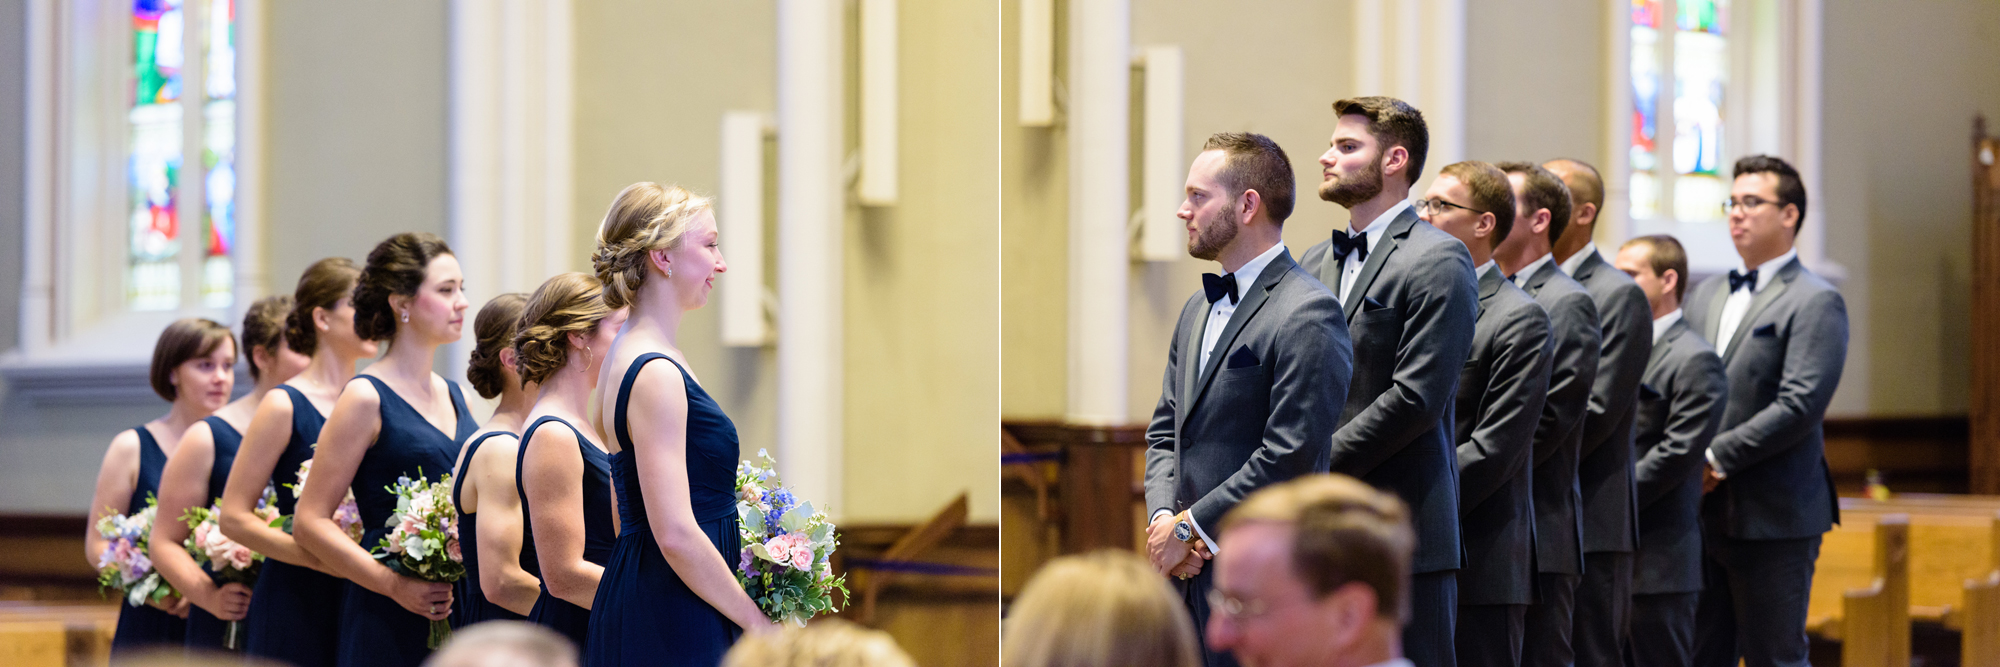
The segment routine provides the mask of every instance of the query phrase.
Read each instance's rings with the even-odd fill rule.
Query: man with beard
[[[1333,295],[1294,262],[1282,242],[1282,224],[1293,208],[1294,176],[1284,152],[1266,136],[1225,132],[1211,137],[1191,167],[1178,217],[1187,220],[1190,256],[1221,263],[1223,275],[1204,274],[1204,289],[1191,297],[1182,310],[1170,346],[1161,397],[1147,431],[1145,490],[1152,517],[1146,544],[1149,559],[1161,573],[1175,576],[1197,628],[1208,623],[1212,576],[1202,567],[1215,553],[1210,531],[1219,528],[1222,517],[1253,491],[1303,475],[1328,471],[1329,443],[1346,394],[1353,361],[1346,322]],[[1204,661],[1211,667],[1235,665],[1230,655],[1204,647]]]
[[[1560,237],[1570,218],[1568,188],[1548,170],[1527,162],[1509,162],[1498,165],[1508,176],[1516,201],[1515,226],[1494,252],[1500,269],[1548,312],[1554,346],[1548,394],[1534,437],[1533,497],[1537,574],[1537,601],[1527,609],[1522,664],[1534,667],[1569,667],[1578,663],[1572,644],[1577,585],[1584,572],[1578,466],[1585,417],[1602,344],[1597,310],[1589,292],[1559,269],[1551,253],[1551,240]]]
[[[1560,234],[1553,235],[1552,260],[1590,294],[1600,317],[1601,351],[1582,429],[1578,478],[1583,501],[1582,532],[1585,566],[1575,597],[1573,643],[1579,664],[1603,665],[1620,663],[1631,615],[1634,560],[1638,531],[1634,473],[1635,460],[1634,431],[1640,382],[1652,350],[1651,313],[1646,294],[1624,273],[1611,265],[1590,241],[1602,202],[1602,182],[1594,168],[1580,161],[1560,158],[1542,166],[1562,179],[1571,196],[1571,218]]]
[[[1322,163],[1321,198],[1349,209],[1348,229],[1306,251],[1302,264],[1340,298],[1354,346],[1352,378],[1323,378],[1349,388],[1332,441],[1330,468],[1399,495],[1409,506],[1418,534],[1410,591],[1411,617],[1403,632],[1404,653],[1418,667],[1455,667],[1454,632],[1458,603],[1456,571],[1462,566],[1453,410],[1460,370],[1470,352],[1478,306],[1477,284],[1468,250],[1457,239],[1420,220],[1407,199],[1427,154],[1428,131],[1420,112],[1403,101],[1386,97],[1363,97],[1336,101],[1337,124]]]

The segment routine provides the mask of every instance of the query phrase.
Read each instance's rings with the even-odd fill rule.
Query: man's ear
[[[1385,179],[1391,175],[1405,175],[1411,163],[1411,153],[1405,146],[1397,145],[1385,149],[1383,156],[1383,172]],[[1413,186],[1415,178],[1406,178]]]
[[[1241,224],[1249,224],[1256,214],[1264,209],[1261,193],[1253,189],[1245,189],[1237,205]]]

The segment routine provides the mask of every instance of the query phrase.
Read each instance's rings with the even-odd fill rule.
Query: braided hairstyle
[[[524,383],[542,383],[567,364],[569,351],[569,333],[589,335],[613,309],[607,305],[609,292],[597,278],[582,273],[570,272],[554,276],[539,287],[528,300],[513,341],[519,372]]]
[[[470,354],[466,375],[469,382],[481,397],[491,399],[498,397],[505,389],[504,366],[500,352],[513,344],[521,314],[527,301],[527,296],[520,293],[505,293],[494,298],[484,305],[475,317],[474,328],[476,343]]]
[[[677,249],[699,213],[711,209],[711,199],[697,196],[678,186],[639,181],[626,187],[614,199],[601,224],[592,261],[596,276],[603,285],[604,303],[611,310],[631,305],[651,270],[650,251]]]
[[[294,304],[285,324],[284,338],[287,346],[299,354],[310,356],[317,350],[317,330],[314,320],[314,311],[318,309],[333,310],[340,299],[352,295],[361,270],[350,259],[343,257],[328,257],[315,262],[301,275],[294,292]]]
[[[393,338],[397,330],[397,314],[389,302],[390,295],[413,296],[422,285],[428,265],[439,256],[453,254],[444,240],[433,234],[421,232],[405,232],[391,237],[378,244],[370,253],[355,286],[352,300],[355,310],[354,332],[364,340],[388,340]]]
[[[271,295],[257,300],[247,309],[242,324],[242,342],[244,346],[244,354],[253,382],[260,379],[262,370],[255,359],[254,350],[264,350],[275,359],[294,305],[294,297],[290,295]]]

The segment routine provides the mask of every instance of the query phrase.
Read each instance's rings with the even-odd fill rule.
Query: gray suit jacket
[[[1306,474],[1328,471],[1328,443],[1338,419],[1352,365],[1351,346],[1337,299],[1295,263],[1287,250],[1269,264],[1241,300],[1218,339],[1205,367],[1197,368],[1210,304],[1198,290],[1183,308],[1171,344],[1161,397],[1147,431],[1145,484],[1149,515],[1163,509],[1175,512],[1190,509],[1193,520],[1213,538],[1223,515],[1249,494],[1265,486]]]
[[[1471,352],[1460,373],[1455,411],[1462,533],[1468,561],[1458,575],[1459,603],[1468,605],[1532,604],[1535,591],[1532,469],[1533,435],[1546,401],[1553,348],[1548,315],[1525,292],[1503,278],[1497,270],[1480,276],[1478,313]]]
[[[1590,293],[1600,318],[1601,352],[1585,418],[1578,478],[1583,501],[1583,540],[1585,552],[1630,552],[1636,547],[1637,531],[1633,473],[1635,455],[1633,433],[1638,388],[1652,349],[1651,312],[1646,295],[1629,276],[1606,262],[1600,253],[1592,252],[1580,264],[1572,277]]]
[[[1457,239],[1421,221],[1411,209],[1392,219],[1365,261],[1350,294],[1345,314],[1354,345],[1354,368],[1338,428],[1332,435],[1331,469],[1398,494],[1410,506],[1418,540],[1412,572],[1425,573],[1455,570],[1462,566],[1453,413],[1459,372],[1469,354],[1477,310],[1477,283],[1467,250]],[[1339,262],[1331,261],[1330,242],[1320,242],[1306,252],[1302,264],[1337,294],[1341,290]]]
[[[1842,374],[1849,338],[1844,299],[1832,286],[1794,260],[1779,268],[1776,277],[1754,296],[1722,357],[1730,388],[1720,431],[1709,446],[1727,477],[1704,501],[1704,516],[1709,528],[1736,539],[1754,540],[1806,538],[1822,534],[1838,521],[1838,506],[1824,453],[1822,420]],[[1726,274],[1705,280],[1693,290],[1684,311],[1692,328],[1714,342],[1729,288]]]
[[[1727,382],[1720,360],[1711,347],[1683,319],[1670,326],[1653,348],[1640,390],[1637,413],[1637,442],[1641,455],[1635,469],[1639,509],[1640,546],[1636,554],[1633,592],[1637,594],[1688,593],[1702,590],[1702,543],[1699,520],[1704,453],[1719,428]]]
[[[1595,303],[1582,286],[1562,272],[1554,262],[1544,263],[1526,282],[1526,290],[1549,315],[1554,346],[1547,399],[1535,432],[1533,477],[1537,568],[1541,573],[1582,574],[1581,499],[1578,470],[1585,418],[1600,356],[1601,334]]]

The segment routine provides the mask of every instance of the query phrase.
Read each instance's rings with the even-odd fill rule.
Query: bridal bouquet
[[[336,524],[357,544],[362,541],[364,532],[361,523],[357,505],[351,487],[342,502],[337,507],[333,515]],[[301,463],[295,483],[286,485],[297,501],[310,473],[313,461],[309,459]],[[292,532],[293,516],[287,515],[275,518],[270,522],[270,526],[282,528],[288,534]]]
[[[760,464],[740,461],[737,473],[739,532],[743,547],[737,569],[737,580],[771,620],[802,625],[817,614],[835,611],[846,604],[849,593],[845,585],[845,576],[832,577],[830,558],[839,543],[834,525],[808,502],[797,500],[789,489],[783,487],[767,451],[759,449]],[[841,603],[834,603],[833,592],[840,592]]]
[[[385,488],[398,497],[397,507],[385,524],[390,530],[375,547],[375,557],[398,574],[426,581],[445,583],[457,582],[465,573],[458,535],[457,512],[451,499],[452,475],[446,473],[439,482],[425,482],[419,468],[419,478],[400,477],[396,483]],[[451,631],[448,621],[432,621],[429,648],[438,648],[450,637]]]
[[[228,538],[219,528],[220,507],[212,505],[208,507],[192,507],[187,509],[180,518],[191,530],[183,545],[196,562],[206,566],[218,584],[235,583],[253,587],[265,557]],[[255,511],[258,516],[266,520],[276,520],[275,489],[268,486]],[[231,650],[237,649],[240,632],[240,621],[229,621],[224,639],[224,647]]]
[[[107,589],[114,589],[123,593],[129,605],[140,606],[176,595],[176,591],[154,569],[148,553],[148,544],[153,521],[157,512],[157,498],[149,494],[144,509],[129,515],[109,513],[97,522],[96,531],[109,542],[98,561],[100,593]]]

